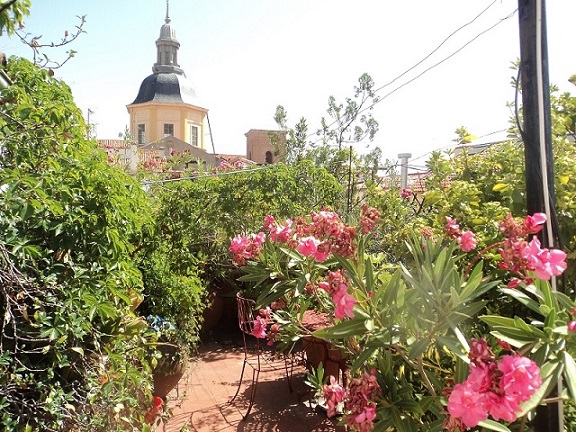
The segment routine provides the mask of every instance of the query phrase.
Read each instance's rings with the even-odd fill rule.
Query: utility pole
[[[548,217],[547,228],[541,232],[541,240],[544,247],[554,247],[558,235],[552,227],[552,221],[555,217],[554,207],[555,201],[552,145],[550,99],[546,29],[545,0],[518,0],[520,44],[520,63],[523,121],[522,139],[524,143],[527,213],[544,212]],[[563,411],[562,402],[542,405],[537,408],[533,425],[535,432],[561,432],[563,428]],[[562,386],[560,381],[555,391],[557,395]],[[556,282],[553,280],[553,290]]]
[[[407,166],[409,158],[411,158],[412,154],[410,153],[401,153],[397,155],[400,160],[401,174],[401,187],[402,189],[406,189],[408,184],[408,166]]]

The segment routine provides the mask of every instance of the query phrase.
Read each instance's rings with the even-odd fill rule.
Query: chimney
[[[401,153],[397,155],[400,160],[401,172],[401,186],[402,190],[407,188],[407,184],[408,166],[407,167],[408,159],[412,157],[411,153]]]

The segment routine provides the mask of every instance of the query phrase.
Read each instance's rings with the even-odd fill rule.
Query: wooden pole
[[[527,213],[544,212],[551,219],[556,217],[553,213],[555,201],[552,144],[550,98],[545,10],[545,0],[519,0],[518,4],[521,60],[520,64],[523,111],[523,123],[522,138],[524,143]],[[533,424],[534,432],[561,432],[563,420],[562,404],[556,403],[538,406]],[[550,229],[542,231],[541,240],[544,247],[553,247],[558,235]],[[558,387],[552,392],[558,395]],[[546,213],[546,208],[553,210]],[[543,187],[546,182],[549,188]],[[540,145],[544,139],[544,146]]]

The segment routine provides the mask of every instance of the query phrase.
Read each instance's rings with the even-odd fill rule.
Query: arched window
[[[265,155],[265,160],[267,164],[269,164],[273,163],[273,157],[272,153],[273,152],[267,151]]]

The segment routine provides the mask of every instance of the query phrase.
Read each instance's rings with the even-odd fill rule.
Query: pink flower
[[[334,376],[330,376],[330,384],[323,384],[323,396],[325,400],[328,407],[327,415],[329,418],[335,416],[337,413],[337,406],[344,401],[345,393],[345,389],[339,384],[337,382]]]
[[[576,321],[574,320],[572,320],[567,323],[567,325],[568,331],[572,332],[576,332]]]
[[[535,234],[542,230],[542,226],[547,220],[546,214],[542,213],[535,213],[531,216],[527,215],[524,222],[524,227],[529,234]]]
[[[374,426],[373,421],[376,416],[376,405],[368,405],[364,407],[363,411],[354,417],[355,429],[361,432],[368,432],[372,430]]]
[[[316,262],[322,262],[326,260],[329,256],[331,251],[330,248],[330,243],[326,241],[322,241],[324,242],[320,242],[317,246],[316,252],[314,254],[314,258]]]
[[[451,416],[461,419],[463,424],[468,428],[476,426],[479,422],[487,419],[488,413],[485,400],[484,395],[473,390],[467,381],[455,385],[449,397],[448,404],[448,410]]]
[[[264,221],[263,226],[265,230],[269,232],[269,233],[273,231],[277,225],[275,218],[271,215],[266,215],[264,219]]]
[[[313,256],[317,251],[318,244],[320,243],[316,238],[312,237],[302,237],[298,242],[297,248],[296,248],[298,252],[305,256]]]
[[[262,232],[256,234],[252,234],[248,236],[238,235],[233,238],[230,245],[229,250],[231,252],[233,260],[239,265],[244,265],[247,259],[255,258],[260,254],[263,244],[267,236]]]
[[[462,232],[461,236],[457,238],[457,240],[460,246],[460,249],[464,252],[468,252],[476,248],[477,244],[477,241],[474,235],[475,234],[470,231],[466,231]]]
[[[479,339],[471,339],[470,344],[471,345],[470,352],[468,356],[471,360],[472,366],[477,366],[487,364],[493,364],[494,360],[494,355],[490,347],[487,342],[483,337]]]
[[[289,218],[286,222],[286,225],[275,225],[274,228],[270,232],[270,239],[275,242],[286,243],[291,238],[293,234],[292,226],[292,222]]]
[[[261,316],[257,316],[253,322],[253,329],[251,333],[254,337],[261,339],[265,339],[267,337],[266,328],[266,322]]]
[[[543,280],[549,280],[553,276],[559,276],[567,267],[565,260],[567,255],[563,251],[555,249],[549,250],[545,248],[541,248],[541,244],[535,235],[530,243],[521,250],[521,256],[529,262],[529,269],[534,270],[537,277]]]
[[[444,230],[450,238],[457,238],[461,235],[460,228],[456,220],[450,217],[446,217],[446,224]]]
[[[480,393],[484,393],[488,391],[492,386],[492,367],[485,365],[481,365],[479,366],[470,366],[470,373],[466,381],[469,385],[471,389],[475,391]]]
[[[517,417],[517,413],[521,411],[521,406],[514,396],[501,395],[500,396],[493,392],[489,392],[485,394],[486,406],[490,415],[497,421],[502,420],[509,422],[515,421]]]
[[[498,366],[498,368],[503,374],[499,384],[500,388],[509,396],[515,396],[521,401],[525,401],[529,399],[536,390],[541,387],[542,381],[540,374],[540,370],[537,364],[529,358],[516,355],[505,355],[502,359]]]
[[[340,319],[344,319],[345,315],[352,319],[354,317],[353,310],[354,306],[356,302],[355,298],[347,293],[346,290],[339,290],[334,294],[333,299],[335,306],[334,314],[336,318]]]
[[[258,234],[254,235],[253,234],[252,241],[253,245],[257,248],[259,248],[264,242],[266,238],[266,234],[263,232],[259,232]]]
[[[401,192],[401,198],[405,199],[408,198],[413,195],[413,191],[411,189],[407,188],[403,188]]]

